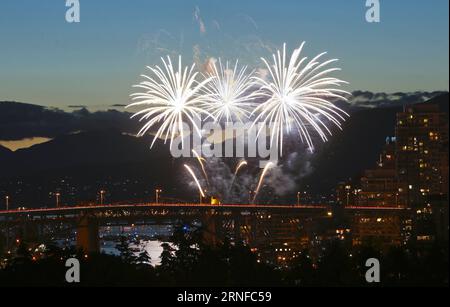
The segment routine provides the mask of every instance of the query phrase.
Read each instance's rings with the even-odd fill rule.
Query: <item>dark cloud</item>
[[[438,96],[447,93],[442,91],[428,92],[420,92],[422,91],[403,93],[404,92],[390,93],[385,93],[383,92],[375,93],[367,91],[354,91],[351,97],[349,97],[349,102],[351,106],[364,107],[369,108],[386,107],[390,107],[414,104],[417,103],[421,103]]]
[[[78,131],[116,130],[123,132],[137,132],[139,123],[131,119],[129,113],[112,110],[94,112],[90,112],[85,108],[76,109],[72,112],[65,112],[58,109],[45,107],[29,104],[14,102],[0,102],[0,140],[15,140],[33,137],[47,137],[52,138]]]

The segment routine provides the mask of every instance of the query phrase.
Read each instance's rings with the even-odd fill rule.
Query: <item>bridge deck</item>
[[[91,205],[77,206],[53,208],[19,209],[0,211],[0,216],[21,215],[61,215],[85,211],[119,210],[148,209],[200,209],[235,210],[248,210],[252,211],[257,210],[263,210],[274,211],[278,210],[289,211],[325,210],[327,209],[331,210],[331,206],[327,205],[260,205],[238,204],[211,205],[209,204],[187,204],[143,203],[141,204],[119,204],[97,205]],[[365,210],[390,211],[392,210],[397,211],[405,210],[404,208],[396,207],[359,207],[355,206],[345,208],[345,210],[358,210],[367,211]]]
[[[5,211],[0,211],[0,215],[17,214],[33,214],[48,213],[52,214],[65,213],[69,211],[104,210],[127,209],[146,209],[144,208],[153,209],[172,209],[170,208],[181,209],[199,208],[208,209],[237,209],[241,210],[252,209],[288,209],[292,210],[307,209],[325,209],[328,207],[321,205],[307,205],[303,206],[285,205],[255,205],[231,204],[221,205],[199,204],[184,204],[146,203],[144,204],[120,204],[98,205],[70,206],[66,207],[52,208],[17,209]]]

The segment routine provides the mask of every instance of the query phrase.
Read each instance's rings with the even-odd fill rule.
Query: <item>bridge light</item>
[[[9,202],[10,198],[7,194],[5,197],[6,205],[6,211],[9,211]]]
[[[100,205],[103,205],[104,199],[104,195],[106,192],[105,190],[101,190],[99,191],[100,195]]]
[[[53,195],[55,195],[56,201],[56,207],[59,208],[60,204],[60,199],[61,193],[59,192],[57,192]]]

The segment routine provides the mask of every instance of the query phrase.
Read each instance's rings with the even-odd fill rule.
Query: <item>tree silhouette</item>
[[[129,241],[127,237],[125,236],[121,236],[119,242],[120,243],[116,245],[117,250],[120,252],[122,260],[126,263],[131,264],[136,262],[136,258],[131,250],[129,246]]]
[[[143,249],[139,254],[136,260],[136,264],[137,263],[141,265],[150,265],[151,263],[151,258],[146,249]]]

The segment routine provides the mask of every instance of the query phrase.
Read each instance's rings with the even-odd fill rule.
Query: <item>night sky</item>
[[[0,5],[0,100],[12,100],[66,108],[70,105],[85,105],[95,108],[106,108],[113,105],[128,103],[132,85],[137,82],[146,65],[158,65],[160,56],[181,54],[186,64],[196,61],[200,63],[211,57],[234,60],[238,57],[241,62],[255,68],[261,66],[260,56],[268,57],[286,41],[290,50],[306,40],[306,55],[312,56],[327,50],[329,58],[339,58],[343,72],[339,76],[350,82],[347,90],[367,90],[375,92],[396,92],[448,90],[448,55],[449,51],[448,30],[448,0],[419,1],[409,0],[381,1],[381,24],[367,23],[365,19],[365,0],[288,0],[276,1],[254,0],[203,1],[97,0],[81,0],[81,22],[69,24],[65,19],[65,0],[1,0]]]

